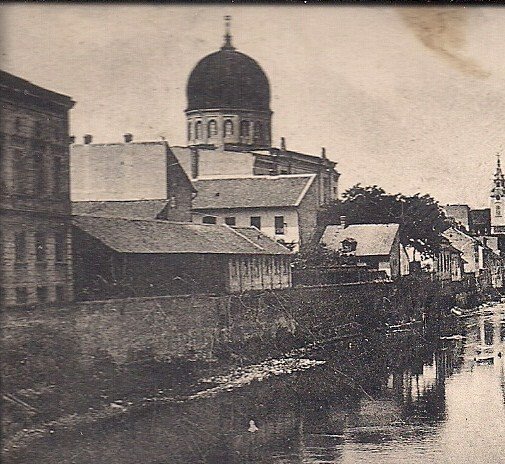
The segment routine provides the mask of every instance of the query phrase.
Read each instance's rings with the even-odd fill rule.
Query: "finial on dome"
[[[232,36],[231,36],[230,32],[230,28],[231,16],[228,15],[224,16],[225,24],[225,26],[224,45],[220,48],[223,50],[233,50],[236,48],[232,46],[231,41]]]

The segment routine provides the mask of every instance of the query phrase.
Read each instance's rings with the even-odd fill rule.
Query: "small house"
[[[342,253],[356,256],[357,262],[367,264],[370,268],[385,272],[389,278],[395,278],[409,273],[409,261],[405,250],[400,241],[398,224],[356,224],[347,226],[339,225],[331,225],[327,226],[320,241],[323,246]]]

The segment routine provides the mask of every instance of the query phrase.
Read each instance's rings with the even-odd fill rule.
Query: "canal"
[[[505,463],[505,379],[504,372],[505,304],[483,307],[477,315],[461,320],[448,331],[423,336],[404,331],[387,337],[382,334],[372,334],[361,340],[345,341],[302,356],[308,360],[317,360],[310,369],[284,372],[236,387],[222,388],[216,394],[175,404],[149,408],[144,412],[94,427],[44,439],[18,454],[14,462],[97,464],[244,463],[375,463],[379,464],[418,463]]]

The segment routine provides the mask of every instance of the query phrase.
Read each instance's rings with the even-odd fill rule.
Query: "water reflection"
[[[209,399],[147,411],[142,415],[72,436],[56,436],[31,450],[18,462],[59,463],[109,463],[113,464],[146,463],[356,463],[503,463],[505,441],[504,316],[502,307],[468,320],[464,330],[465,339],[423,339],[409,334],[386,339],[373,335],[362,341],[330,347],[313,355],[319,359],[326,359],[327,363],[308,372],[298,373],[255,384]]]

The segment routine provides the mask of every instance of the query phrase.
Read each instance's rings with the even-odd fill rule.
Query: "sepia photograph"
[[[505,464],[505,174],[505,7],[376,5],[81,3],[5,2],[0,5],[0,287],[1,463],[16,464]]]

